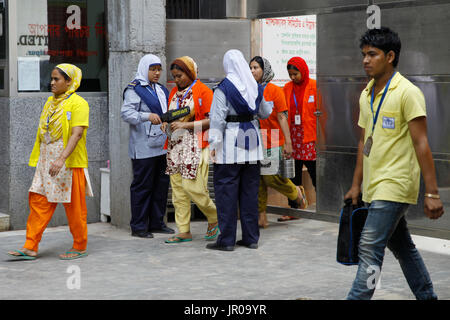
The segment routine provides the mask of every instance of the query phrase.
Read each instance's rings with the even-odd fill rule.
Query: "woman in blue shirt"
[[[131,211],[131,219],[130,224],[133,236],[145,238],[153,238],[152,232],[165,233],[174,233],[174,231],[166,226],[163,220],[166,210],[169,181],[169,176],[165,174],[167,164],[166,159],[167,152],[164,148],[166,137],[165,133],[160,130],[161,122],[160,116],[167,111],[168,91],[164,86],[158,83],[162,70],[161,61],[156,55],[148,54],[140,60],[135,79],[126,88],[124,94],[124,101],[121,111],[121,118],[130,125],[129,155],[132,160],[133,174],[133,179],[130,189]]]

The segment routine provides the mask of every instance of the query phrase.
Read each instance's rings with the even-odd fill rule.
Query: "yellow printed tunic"
[[[89,105],[83,98],[74,93],[63,103],[62,126],[62,132],[64,148],[67,146],[68,140],[71,135],[73,127],[79,126],[89,128]],[[88,168],[88,158],[86,146],[86,138],[87,130],[84,130],[83,134],[77,145],[71,155],[66,159],[66,167],[71,168]],[[41,138],[40,130],[38,128],[35,144],[29,160],[29,166],[34,167],[36,166],[39,159]],[[42,113],[40,121],[45,121],[45,114]]]
[[[413,204],[417,204],[420,180],[420,168],[408,127],[408,122],[418,117],[426,116],[426,108],[424,96],[421,90],[397,72],[391,82],[388,92],[382,105],[373,135],[373,145],[369,157],[363,155],[363,201],[370,203],[374,200],[381,200]],[[365,130],[364,142],[371,135],[373,124],[373,116],[370,105],[371,99],[371,91],[375,80],[371,80],[360,96],[360,113],[358,125]],[[374,106],[374,113],[378,108],[384,89],[375,97]]]

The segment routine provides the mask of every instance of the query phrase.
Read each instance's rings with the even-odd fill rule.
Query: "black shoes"
[[[244,246],[251,249],[256,249],[258,248],[258,244],[257,243],[247,244],[242,241],[244,240],[240,240],[236,242],[236,245],[240,246]]]
[[[234,250],[234,246],[222,246],[217,244],[217,242],[215,243],[211,243],[206,245],[207,250],[208,249],[226,251],[232,251]],[[251,249],[256,249],[258,248],[258,244],[257,243],[247,244],[245,243],[241,240],[240,240],[236,242],[236,245],[240,246],[244,246]]]
[[[213,243],[211,243],[206,245],[207,250],[208,249],[215,250],[228,251],[232,251],[234,250],[234,246],[221,246],[217,244],[217,242]]]
[[[132,236],[136,237],[145,238],[154,238],[153,233],[172,234],[176,233],[175,232],[174,230],[166,226],[164,226],[160,229],[152,229],[149,231],[134,231],[132,232]]]
[[[166,226],[165,226],[160,229],[151,229],[150,232],[155,233],[170,234],[174,234],[175,232],[174,230]]]
[[[152,233],[145,231],[135,231],[137,232],[132,232],[132,234],[130,234],[134,237],[145,238],[152,238],[154,237]]]

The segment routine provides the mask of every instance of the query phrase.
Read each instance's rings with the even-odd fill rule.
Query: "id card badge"
[[[300,125],[301,123],[301,116],[297,114],[295,116],[295,125]]]
[[[373,143],[373,139],[370,135],[366,142],[364,146],[363,153],[365,156],[369,157]]]

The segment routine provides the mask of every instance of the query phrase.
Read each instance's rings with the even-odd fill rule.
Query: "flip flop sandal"
[[[14,250],[14,252],[16,252],[20,254],[21,255],[16,255],[8,253],[7,253],[9,257],[10,257],[16,260],[34,260],[38,257],[28,255],[25,253],[19,250]]]
[[[72,260],[84,257],[88,255],[87,252],[83,253],[75,251],[68,251],[64,253],[66,254],[64,255],[75,254],[75,256],[69,257],[59,257],[61,261],[62,260]]]
[[[204,239],[209,240],[215,239],[218,235],[220,230],[219,229],[217,224],[215,227],[207,231],[207,234],[211,234],[210,236],[206,235],[205,234]],[[214,233],[214,234],[211,233],[215,232]]]
[[[176,237],[172,237],[174,238],[170,238],[166,240],[165,239],[165,243],[171,244],[175,243],[188,242],[192,241],[192,238],[186,238]]]

